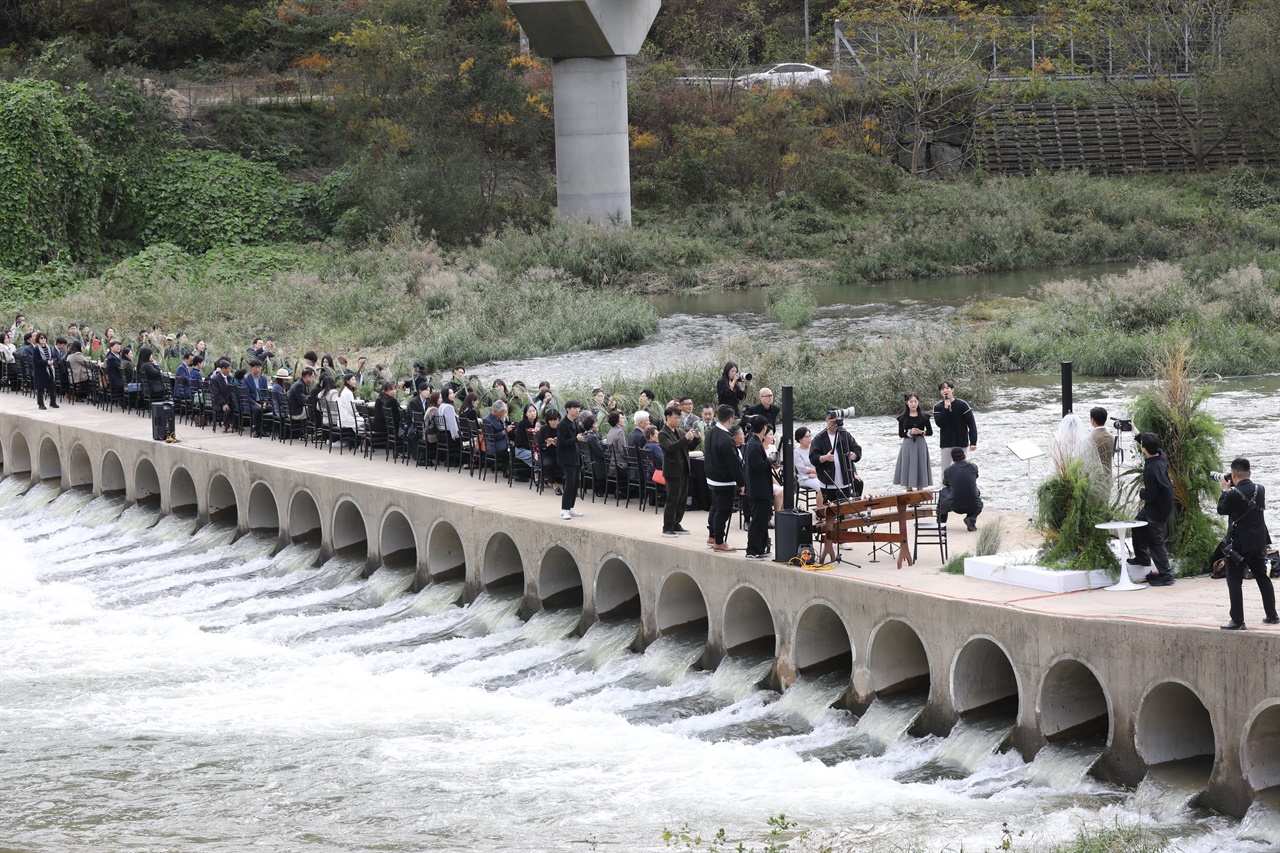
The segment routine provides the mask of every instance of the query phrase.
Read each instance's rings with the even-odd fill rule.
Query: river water
[[[1011,716],[965,720],[946,738],[911,736],[923,699],[909,695],[875,705],[860,718],[831,706],[848,684],[849,672],[802,678],[781,697],[756,686],[772,663],[767,658],[728,658],[714,673],[694,669],[704,637],[668,636],[636,655],[634,622],[601,623],[578,637],[576,609],[519,619],[517,599],[486,594],[463,608],[458,581],[411,592],[412,575],[386,568],[363,580],[359,561],[340,556],[318,565],[315,545],[294,544],[276,554],[273,541],[158,513],[156,509],[7,479],[0,486],[0,849],[22,851],[664,850],[661,831],[687,823],[706,838],[723,826],[730,838],[758,842],[768,817],[782,812],[840,850],[994,850],[1005,822],[1016,833],[1015,849],[1072,838],[1081,825],[1146,824],[1188,852],[1273,850],[1280,846],[1280,822],[1262,808],[1241,823],[1195,809],[1192,791],[1151,783],[1129,792],[1089,775],[1103,745],[1089,742],[1054,745],[1028,764],[1006,750]],[[1036,481],[997,447],[1014,436],[1047,436],[1056,420],[1056,394],[1045,380],[1021,376],[978,415],[988,443],[978,452],[992,503],[1017,509]],[[1249,424],[1231,429],[1228,448],[1276,464],[1263,439],[1280,414],[1274,380],[1224,383],[1211,404],[1221,414],[1248,409]],[[874,487],[890,468],[894,445],[887,418],[851,421],[868,454],[863,471]],[[1130,383],[1085,382],[1076,397],[1123,407]]]

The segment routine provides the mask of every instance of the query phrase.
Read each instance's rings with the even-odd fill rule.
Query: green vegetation
[[[1219,489],[1209,476],[1210,471],[1220,469],[1223,428],[1202,406],[1208,391],[1197,387],[1190,344],[1184,341],[1170,344],[1160,355],[1155,365],[1156,380],[1152,387],[1136,399],[1132,410],[1135,427],[1156,434],[1166,457],[1174,495],[1174,510],[1166,529],[1166,538],[1171,556],[1178,558],[1178,572],[1184,577],[1199,574],[1208,569],[1210,557],[1224,531],[1221,519],[1206,512],[1206,504],[1216,505]],[[1134,472],[1133,490],[1141,485],[1141,468]]]
[[[972,552],[964,552],[960,554],[952,556],[944,566],[939,571],[947,574],[956,575],[964,575],[965,559],[975,556]]]
[[[1037,558],[1040,564],[1050,568],[1090,571],[1101,567],[1116,577],[1121,567],[1110,547],[1108,532],[1095,526],[1111,519],[1106,480],[1093,475],[1097,466],[1089,464],[1090,460],[1068,456],[1058,449],[1054,451],[1054,472],[1037,489],[1037,525],[1045,535],[1046,542]]]
[[[817,300],[808,288],[800,284],[791,284],[770,288],[767,294],[768,313],[775,318],[784,329],[793,330],[806,326],[812,319],[817,309]]]
[[[463,269],[447,264],[435,248],[406,235],[393,244],[348,252],[324,246],[285,245],[212,250],[196,255],[169,244],[156,245],[124,261],[69,294],[40,303],[27,313],[49,329],[88,319],[97,329],[111,323],[121,330],[147,328],[155,322],[205,338],[213,354],[237,357],[255,336],[274,333],[293,355],[308,347],[336,353],[374,351],[372,359],[406,366],[411,359],[420,359],[433,371],[463,361],[468,363],[527,354],[612,346],[641,338],[656,329],[657,315],[642,298],[616,293],[590,293],[568,287],[562,277],[547,271],[531,271],[516,279],[497,275],[492,268]]]
[[[934,853],[917,842],[892,841],[885,848],[856,841],[857,847],[831,843],[807,831],[801,831],[797,823],[780,814],[768,820],[769,831],[759,839],[760,847],[756,847],[750,840],[734,841],[723,828],[713,835],[704,838],[685,824],[678,830],[664,829],[662,836],[668,849],[714,853],[779,853],[789,849],[811,853],[849,853],[884,850],[888,853]],[[1128,826],[1120,824],[1081,826],[1072,840],[1055,844],[1036,844],[1027,848],[1022,842],[1023,833],[1015,830],[1005,821],[993,846],[981,848],[981,852],[1032,850],[1042,853],[1161,853],[1169,848],[1169,841],[1144,826]],[[943,847],[940,853],[955,853],[954,848]],[[957,853],[962,853],[967,848],[961,847]]]
[[[994,521],[982,525],[979,530],[975,548],[976,556],[987,556],[999,553],[1002,540],[1002,531],[999,521]]]

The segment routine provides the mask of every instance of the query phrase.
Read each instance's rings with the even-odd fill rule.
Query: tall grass
[[[122,334],[161,322],[167,332],[184,330],[207,340],[213,353],[239,355],[254,337],[272,335],[294,356],[307,349],[338,354],[373,350],[376,359],[405,364],[418,358],[432,371],[456,363],[607,347],[637,340],[657,330],[657,313],[645,298],[614,292],[585,292],[564,276],[544,269],[508,276],[487,265],[464,267],[447,262],[433,245],[412,240],[348,252],[325,246],[224,249],[193,257],[172,246],[155,246],[121,263],[69,293],[28,307],[28,314],[55,327],[87,320],[100,330],[111,324]]]
[[[1280,317],[1280,273],[1275,256],[1263,256],[1238,267],[1223,268],[1218,259],[1181,265],[1159,262],[1135,268],[1123,274],[1102,276],[1091,280],[1067,279],[1038,288],[1029,302],[1007,301],[981,306],[971,306],[960,312],[961,319],[993,321],[984,335],[994,369],[1045,370],[1066,359],[1073,362],[1077,372],[1090,375],[1142,375],[1169,347],[1188,341],[1188,355],[1206,372],[1228,375],[1253,374],[1280,370],[1280,340],[1271,332]]]
[[[793,330],[806,326],[812,319],[817,310],[817,300],[810,289],[802,284],[781,285],[770,288],[767,293],[767,310],[779,323],[784,329]]]

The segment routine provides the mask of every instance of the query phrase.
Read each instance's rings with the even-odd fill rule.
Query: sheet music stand
[[[1032,459],[1045,455],[1045,451],[1040,448],[1031,440],[1022,440],[1008,444],[1007,447],[1019,460],[1027,463],[1027,467],[1026,476],[1030,476],[1030,463]]]

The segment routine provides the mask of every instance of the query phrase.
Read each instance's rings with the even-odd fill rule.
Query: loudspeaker
[[[173,402],[166,401],[151,403],[151,415],[153,439],[157,441],[164,441],[175,433],[175,416]]]
[[[813,540],[812,525],[812,515],[809,511],[797,510],[780,510],[775,513],[775,561],[785,563],[795,557],[801,545],[812,545]]]

